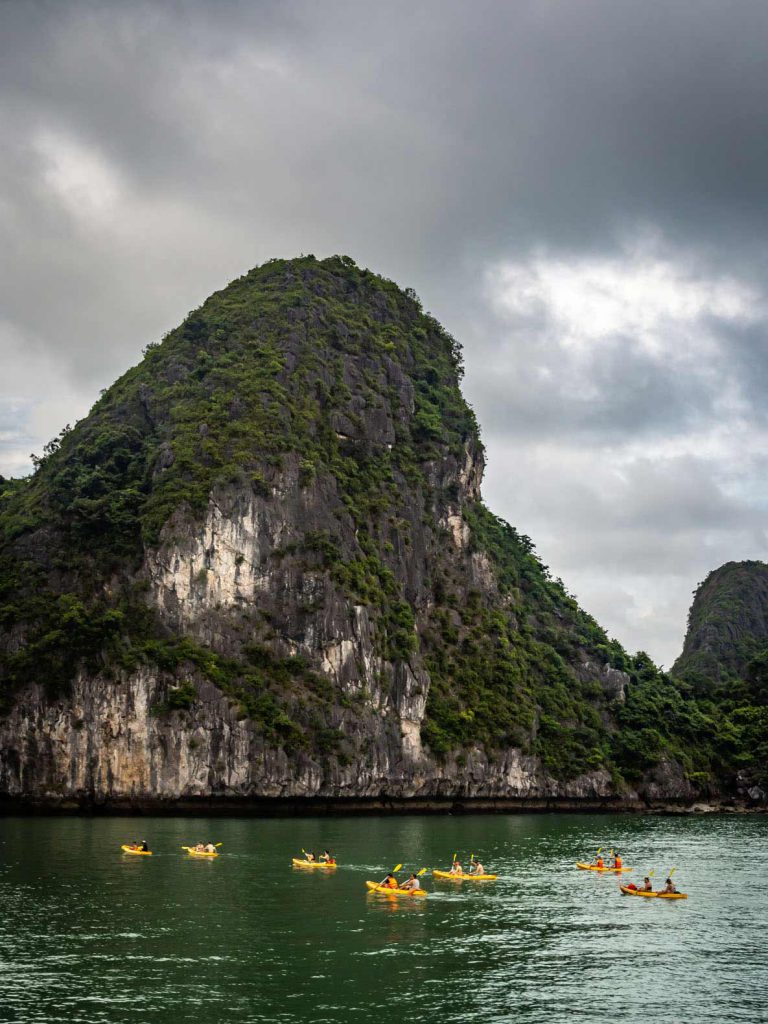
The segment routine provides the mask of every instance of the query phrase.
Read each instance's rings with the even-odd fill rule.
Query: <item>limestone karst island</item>
[[[642,653],[630,655],[600,627],[538,559],[532,540],[488,510],[481,497],[484,456],[478,425],[461,392],[462,349],[412,293],[342,257],[268,261],[211,296],[104,393],[86,418],[48,444],[30,478],[1,481],[0,800],[7,809],[333,809],[753,808],[765,803],[768,720],[768,568],[762,563],[731,563],[712,573],[697,591],[681,656],[667,675]]]

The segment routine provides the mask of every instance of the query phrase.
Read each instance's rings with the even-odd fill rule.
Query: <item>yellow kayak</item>
[[[618,873],[631,872],[634,868],[622,866],[621,868],[602,867],[602,868],[583,862],[577,862],[576,865],[578,869],[592,871],[600,873]]]
[[[338,866],[335,862],[331,863],[320,861],[309,861],[297,858],[293,858],[292,863],[294,866],[311,868],[330,869],[334,869]]]
[[[644,891],[636,889],[632,889],[626,886],[620,886],[622,893],[628,895],[644,897],[649,897],[672,900],[679,899],[687,899],[689,894],[677,893],[666,893],[659,891]]]
[[[150,856],[152,855],[152,851],[147,851],[135,849],[127,845],[122,845],[121,850],[125,853],[133,855]]]
[[[190,856],[195,857],[212,859],[219,856],[218,852],[197,851],[193,848],[186,847],[182,847],[182,849],[186,850]]]
[[[435,878],[451,880],[462,880],[466,879],[475,881],[480,880],[496,880],[498,875],[491,874],[452,873],[447,871],[442,871],[434,869],[432,873]]]
[[[397,888],[391,888],[372,881],[366,881],[366,886],[371,891],[387,895],[413,897],[426,897],[427,893],[422,889],[414,889],[416,890]]]

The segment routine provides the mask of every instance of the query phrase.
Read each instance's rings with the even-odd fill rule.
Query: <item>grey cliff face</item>
[[[299,488],[296,466],[289,466],[275,479],[269,499],[232,488],[213,497],[202,523],[178,516],[166,526],[160,546],[147,554],[141,575],[148,584],[151,602],[170,627],[222,650],[236,650],[250,630],[254,607],[267,613],[285,651],[306,656],[339,693],[356,700],[353,710],[339,703],[328,723],[344,733],[353,752],[348,764],[267,746],[253,722],[238,715],[237,704],[198,673],[191,673],[198,698],[189,710],[161,711],[173,681],[148,668],[112,680],[80,672],[68,698],[50,702],[41,686],[28,686],[0,727],[0,791],[10,798],[118,805],[230,798],[512,799],[527,802],[569,801],[608,804],[618,796],[629,805],[640,798],[629,790],[617,795],[610,774],[599,770],[564,783],[549,776],[537,759],[513,748],[494,758],[478,748],[437,761],[422,747],[421,730],[431,681],[420,662],[388,664],[377,654],[368,608],[350,603],[321,572],[300,568],[276,554],[297,539],[297,526],[321,529],[334,502],[333,480],[319,478],[310,489]],[[468,550],[469,538],[458,507],[448,505],[439,517],[456,558],[474,587],[495,588],[494,572],[486,556]],[[413,522],[413,544],[400,563],[413,601],[423,600],[420,565],[430,544],[429,526]],[[623,700],[629,676],[584,658],[578,671],[598,680],[612,699]],[[693,796],[680,772],[652,782],[648,795],[660,800]],[[462,486],[478,491],[481,469],[469,458],[455,473]]]
[[[678,676],[697,675],[715,682],[743,675],[750,658],[768,643],[768,565],[759,561],[729,562],[710,573],[697,590],[689,615],[689,622],[682,652],[671,671]]]
[[[38,478],[40,518],[12,541],[11,558],[29,558],[56,595],[75,596],[85,574],[92,571],[97,597],[128,628],[120,595],[137,595],[156,632],[139,636],[138,651],[73,648],[68,686],[55,689],[41,672],[25,677],[0,720],[0,800],[118,806],[259,800],[509,800],[524,806],[636,806],[643,800],[690,801],[696,795],[677,764],[667,763],[635,791],[585,757],[568,779],[531,752],[549,724],[608,741],[631,678],[605,662],[607,637],[543,571],[527,541],[479,507],[484,462],[477,426],[459,391],[460,360],[454,343],[408,294],[343,260],[307,260],[258,268],[213,297],[109,393]],[[497,694],[508,702],[505,730],[486,743],[443,729],[443,750],[429,749],[429,698],[439,694],[446,719],[473,720],[472,707],[462,707],[464,675],[493,714]],[[285,720],[304,728],[300,744],[283,743],[254,712],[260,686]],[[58,548],[83,535],[82,513],[108,550],[61,568]],[[497,652],[498,678],[473,680],[471,659],[485,644]],[[30,624],[22,620],[4,629],[5,662],[30,640]],[[532,709],[534,683],[559,689],[548,714]],[[230,685],[203,665],[200,652],[213,652],[240,682]],[[171,665],[146,653],[165,640],[189,649]],[[137,508],[160,510],[156,531],[136,528]],[[243,696],[243,667],[255,651],[264,661],[249,669],[252,689]],[[502,544],[517,545],[513,568],[500,565]],[[267,670],[284,669],[280,693]],[[104,451],[115,478],[103,478]],[[452,653],[440,666],[443,640]],[[489,634],[476,639],[478,621]]]
[[[548,777],[533,758],[511,749],[499,760],[490,761],[482,750],[470,751],[461,764],[450,758],[442,766],[425,757],[409,729],[421,701],[412,701],[407,680],[389,715],[371,708],[370,717],[379,726],[365,732],[365,751],[359,760],[345,767],[323,765],[303,754],[289,758],[282,750],[266,747],[249,720],[240,720],[233,705],[210,683],[198,681],[199,700],[193,710],[157,716],[152,711],[168,691],[150,674],[140,672],[117,681],[79,677],[68,700],[50,703],[36,686],[24,693],[4,725],[1,788],[6,797],[48,802],[81,801],[84,805],[152,805],[179,800],[237,798],[485,798],[542,801],[565,799],[607,802],[615,795],[609,774],[599,771],[564,784]]]

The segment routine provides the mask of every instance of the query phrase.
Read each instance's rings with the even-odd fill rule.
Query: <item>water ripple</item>
[[[184,1024],[198,1021],[345,1024],[374,1020],[382,1024],[540,1024],[615,1022],[628,1024],[754,1024],[767,1019],[768,963],[764,941],[768,904],[764,881],[768,867],[768,818],[681,818],[545,815],[450,818],[312,819],[301,821],[142,819],[141,829],[158,852],[154,858],[124,858],[118,848],[136,829],[121,819],[3,819],[0,823],[0,1021],[30,1024]],[[455,850],[477,852],[501,877],[493,884],[424,882],[432,894],[424,901],[368,897],[363,884],[402,860],[410,869],[447,866]],[[692,895],[687,902],[666,903],[621,897],[616,879],[576,872],[573,862],[601,846],[619,848],[640,875],[655,867],[657,876],[676,865],[676,878]],[[341,859],[339,871],[322,875],[292,870],[290,860],[302,848],[333,848]],[[223,842],[223,856],[203,869],[175,850],[199,834]]]

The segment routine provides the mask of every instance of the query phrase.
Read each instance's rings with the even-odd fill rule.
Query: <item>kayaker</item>
[[[461,864],[456,859],[452,865],[449,873],[452,875],[458,875],[463,874],[463,870]]]
[[[398,888],[398,884],[397,880],[393,874],[388,874],[382,884],[385,887],[389,888],[394,889]]]
[[[148,852],[149,848],[146,840],[142,840],[140,846],[139,845],[139,850],[143,852]]]
[[[639,889],[639,891],[649,892],[653,891],[653,889],[650,877],[646,876],[643,881],[643,885]]]
[[[320,861],[330,864],[335,864],[335,860],[331,853],[326,849],[320,857]]]
[[[604,866],[604,862],[602,857],[598,855],[595,861],[592,862],[592,866],[597,867],[595,868],[602,869]]]
[[[420,883],[418,878],[415,873],[412,873],[406,881],[401,887],[403,889],[412,890],[416,890],[420,889]]]
[[[613,868],[616,869],[622,869],[622,860],[617,850],[614,855]]]
[[[203,842],[199,842],[195,845],[194,850],[195,852],[200,853],[205,852],[205,848]]]
[[[315,862],[317,858],[316,857],[314,853],[315,852],[309,852],[305,854],[305,859],[309,862]]]
[[[474,860],[470,869],[470,874],[484,874],[485,870],[482,864],[478,860]]]
[[[665,894],[677,894],[678,891],[674,885],[670,876],[666,879],[665,888],[661,891]]]
[[[215,853],[216,849],[214,845],[209,841],[204,848],[204,852],[211,854]]]

